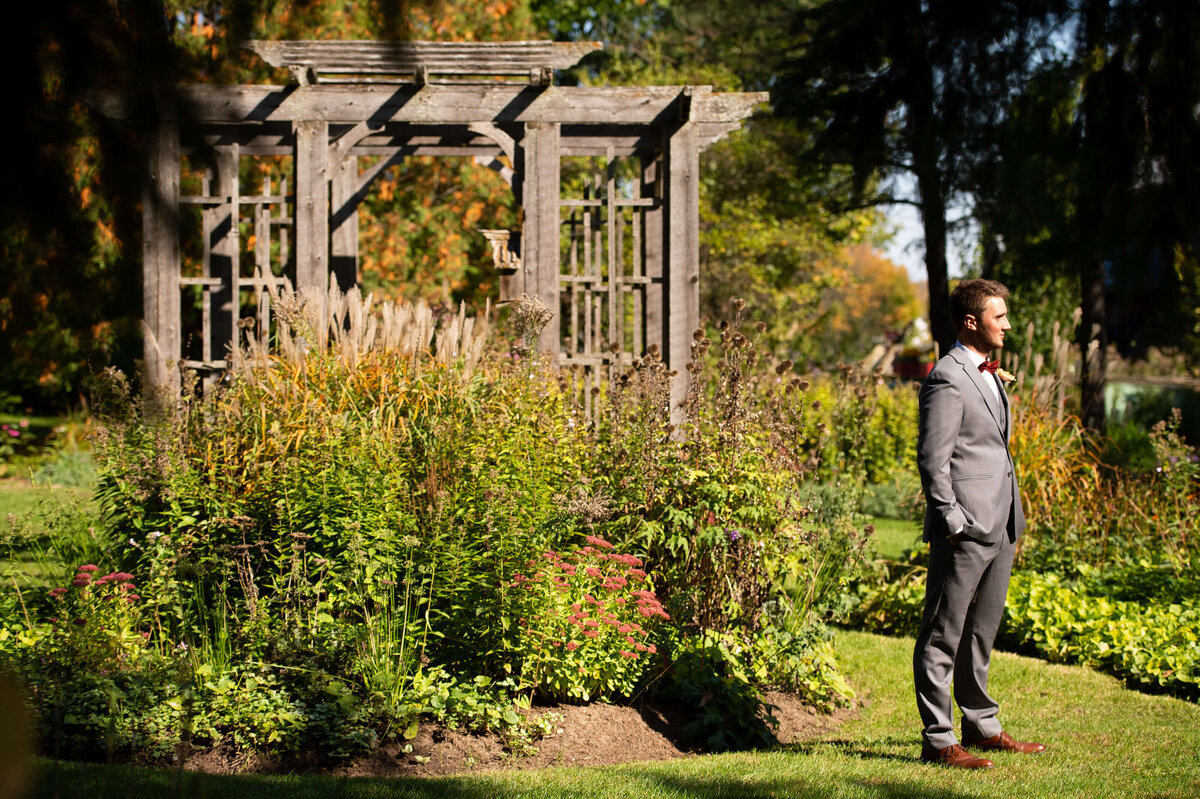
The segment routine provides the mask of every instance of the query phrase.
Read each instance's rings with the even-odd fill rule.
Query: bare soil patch
[[[558,705],[535,707],[532,713],[554,713],[559,719],[552,734],[537,743],[537,752],[523,757],[509,753],[500,737],[423,725],[416,739],[403,743],[389,743],[357,761],[334,764],[306,758],[280,759],[236,757],[223,747],[197,754],[187,760],[187,769],[212,773],[317,773],[338,776],[388,777],[429,777],[508,769],[535,769],[560,766],[594,766],[633,762],[657,761],[696,755],[681,740],[679,729],[692,717],[684,709],[648,704],[625,706],[595,703],[584,706]],[[806,741],[833,731],[854,711],[844,710],[828,713],[808,707],[792,696],[773,692],[766,697],[780,723],[776,736],[781,745]]]

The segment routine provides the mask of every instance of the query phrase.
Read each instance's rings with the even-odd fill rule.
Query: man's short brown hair
[[[1006,300],[1010,295],[1009,289],[1000,282],[988,279],[970,279],[961,281],[952,292],[950,296],[950,314],[956,330],[961,330],[967,315],[974,315],[977,320],[981,318],[988,300],[994,297]]]

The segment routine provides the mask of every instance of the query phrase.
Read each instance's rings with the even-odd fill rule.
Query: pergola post
[[[358,257],[359,253],[359,236],[357,204],[354,196],[358,188],[357,156],[347,155],[332,168],[331,199],[330,267],[339,289],[344,292],[359,283]]]
[[[559,295],[560,261],[560,127],[558,123],[528,123],[517,151],[518,162],[516,171],[520,178],[520,202],[525,209],[521,258],[525,274],[524,291],[538,297],[554,311],[553,317],[541,332],[538,344],[539,351],[556,356],[561,348]]]
[[[171,390],[178,389],[179,373],[176,367],[182,353],[180,284],[181,260],[179,236],[180,156],[179,128],[176,119],[163,116],[150,140],[147,155],[147,171],[143,186],[143,314],[148,334],[144,347],[146,387],[164,386]]]
[[[678,372],[672,386],[671,403],[673,415],[685,399],[688,387],[687,363],[691,360],[692,333],[700,326],[699,313],[699,150],[696,124],[689,121],[682,124],[666,136],[663,155],[665,174],[663,203],[665,207],[664,218],[665,269],[663,293],[666,299],[664,357],[667,367]]]
[[[328,156],[329,146],[328,121],[299,120],[294,123],[295,139],[294,169],[296,188],[295,219],[295,248],[296,290],[301,291],[314,291],[321,305],[318,319],[325,318],[324,305],[329,283],[329,193]],[[317,330],[318,340],[323,341],[325,331]]]

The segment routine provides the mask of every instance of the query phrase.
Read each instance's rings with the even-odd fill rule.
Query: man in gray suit
[[[918,467],[927,503],[923,537],[930,545],[925,606],[913,660],[917,702],[924,728],[922,760],[963,768],[991,768],[994,763],[967,750],[1041,752],[1044,745],[1014,741],[1001,727],[998,704],[986,691],[991,650],[1003,613],[1016,542],[1026,526],[1008,443],[1012,418],[1003,383],[1013,378],[987,357],[1002,347],[1009,324],[1006,302],[1008,288],[992,280],[964,280],[951,293],[951,313],[959,332],[955,347],[939,360],[919,391]],[[962,713],[962,743],[955,737],[951,697],[951,681],[954,699]]]

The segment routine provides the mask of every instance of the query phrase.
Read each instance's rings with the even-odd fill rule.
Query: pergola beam
[[[513,42],[440,42],[352,40],[300,40],[278,41],[250,40],[246,46],[274,67],[307,69],[319,78],[323,75],[425,75],[438,74],[461,75],[507,75],[528,77],[532,72],[570,68],[586,55],[603,48],[600,42],[517,41]]]
[[[522,123],[548,123],[591,125],[646,125],[680,120],[682,115],[696,123],[738,123],[769,96],[764,92],[715,93],[707,86],[602,87],[510,85],[403,85],[228,86],[196,85],[164,87],[158,94],[159,109],[191,124],[268,123],[274,121],[307,120],[349,124],[398,122],[431,124]],[[109,117],[128,117],[132,110],[116,94],[96,94],[91,102]]]

